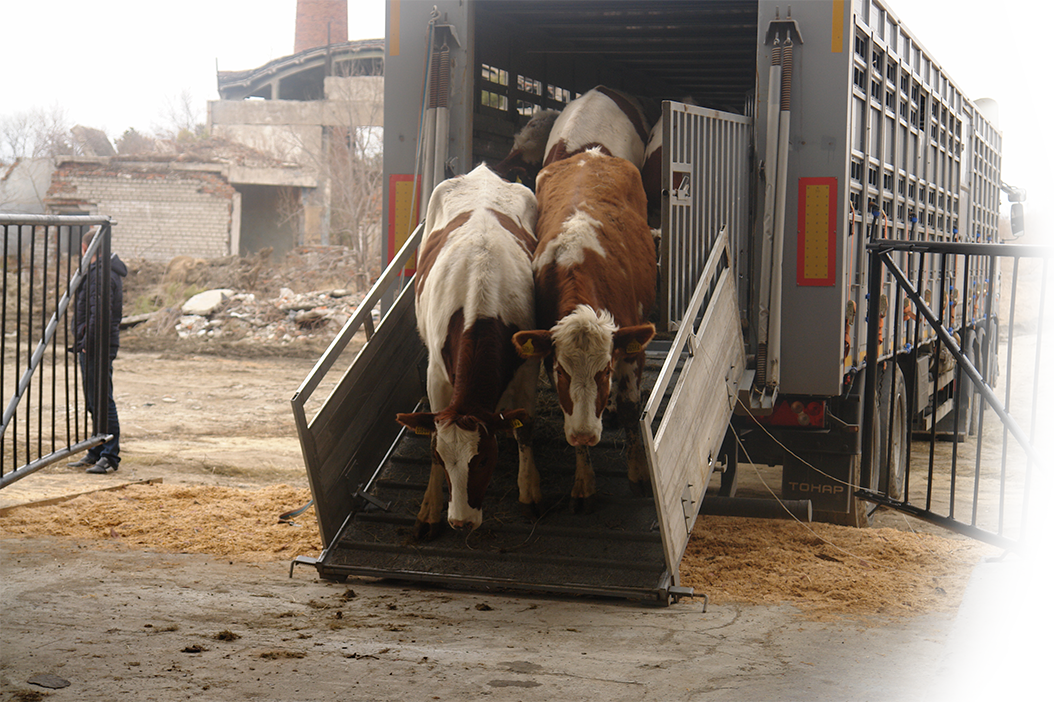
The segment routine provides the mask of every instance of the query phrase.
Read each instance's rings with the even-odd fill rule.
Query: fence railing
[[[894,412],[896,383],[885,383],[878,389],[878,363],[866,364],[861,485],[869,485],[872,441],[886,441],[879,455],[895,456],[894,442],[920,438],[904,456],[903,476],[891,474],[891,461],[875,468],[882,472],[879,491],[861,490],[856,495],[1006,549],[1020,549],[1027,541],[1030,504],[1035,509],[1038,496],[1031,494],[1036,470],[1049,477],[1050,458],[1037,449],[1045,425],[1040,411],[1049,412],[1050,348],[1044,349],[1043,336],[1050,263],[1054,248],[1003,244],[877,240],[870,243],[867,359],[881,358],[883,327],[895,356],[888,363],[897,363],[905,378],[907,416],[925,420],[907,423],[908,437],[899,437],[891,430],[882,437],[872,436],[873,412]],[[924,294],[924,271],[936,272],[938,299]],[[894,291],[885,321],[880,308],[883,287],[891,279]],[[919,344],[928,332],[931,342]]]
[[[3,308],[0,312],[3,334],[0,338],[0,386],[3,392],[3,418],[0,427],[0,489],[43,468],[106,441],[106,411],[93,420],[86,407],[84,394],[85,382],[95,389],[95,397],[106,397],[105,373],[93,372],[84,379],[76,357],[70,321],[74,314],[77,288],[87,283],[88,276],[99,276],[99,281],[109,281],[112,221],[109,217],[79,216],[0,214],[3,255]],[[108,296],[110,285],[89,285],[102,299],[96,301],[99,329],[110,328]],[[109,357],[109,334],[97,334],[95,353],[99,359]],[[84,257],[80,255],[83,235],[97,225],[98,229]],[[101,265],[87,265],[97,255]]]

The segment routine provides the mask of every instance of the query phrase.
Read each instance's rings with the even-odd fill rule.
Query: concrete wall
[[[326,127],[349,127],[354,134],[356,128],[383,127],[384,78],[380,76],[332,76],[324,79],[325,100],[313,101],[269,100],[222,100],[208,102],[208,128],[211,135],[248,146],[287,164],[294,164],[300,168],[257,168],[229,167],[230,181],[244,194],[255,193],[243,201],[243,223],[256,222],[259,236],[247,232],[241,247],[242,252],[251,251],[257,242],[282,250],[298,244],[329,244],[329,168],[326,162]],[[299,232],[286,243],[275,238],[279,233],[259,229],[271,211],[266,197],[248,187],[257,185],[302,187],[303,210],[298,226]],[[264,205],[259,213],[253,209]]]
[[[318,171],[321,160],[324,126],[382,127],[384,122],[383,102],[384,94],[384,78],[377,76],[355,76],[351,77],[326,77],[325,82],[326,100],[309,102],[282,100],[222,100],[209,102],[208,126],[210,134],[243,144],[282,161],[295,163],[310,171]]]
[[[124,258],[142,257],[151,260],[165,261],[179,254],[203,258],[231,255],[231,236],[236,192],[224,175],[222,166],[205,164],[126,163],[96,162],[65,162],[58,164],[48,196],[48,204],[50,212],[77,210],[112,216],[115,220],[112,248]]]

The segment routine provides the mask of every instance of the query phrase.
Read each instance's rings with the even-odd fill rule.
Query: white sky
[[[130,127],[149,133],[165,125],[165,104],[174,104],[185,89],[194,95],[204,121],[207,100],[216,99],[216,70],[247,70],[293,52],[296,0],[182,0],[165,4],[125,0],[22,2],[4,0],[1,15],[0,117],[33,108],[65,107],[70,123],[103,129],[113,139]],[[1043,0],[889,0],[895,14],[914,32],[970,98],[992,97],[999,102],[1001,127],[1004,134],[1004,180],[1029,189],[1031,214],[1054,189],[1049,163],[1054,148],[1047,124],[1053,100],[1041,67],[1041,52],[1049,31],[1041,19],[1047,15]],[[384,0],[349,0],[349,36],[356,39],[384,36]]]

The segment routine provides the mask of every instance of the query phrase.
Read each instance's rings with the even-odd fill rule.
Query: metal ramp
[[[680,594],[678,568],[722,441],[744,364],[741,340],[728,332],[738,333],[738,320],[726,238],[723,234],[687,311],[691,314],[672,341],[657,341],[649,348],[644,381],[647,405],[642,422],[655,496],[633,495],[626,477],[621,430],[606,429],[600,444],[591,451],[600,494],[590,514],[571,514],[568,498],[574,470],[574,451],[563,438],[560,409],[543,378],[534,433],[535,454],[546,499],[541,518],[534,523],[521,512],[516,484],[516,447],[511,438],[503,445],[483,509],[484,525],[468,536],[448,531],[433,541],[413,541],[412,528],[428,479],[430,459],[429,439],[407,432],[394,421],[395,412],[419,406],[423,398],[425,353],[413,323],[413,289],[407,286],[312,421],[307,423],[303,402],[319,384],[313,373],[292,399],[325,549],[318,558],[299,557],[294,563],[314,565],[324,579],[343,579],[349,575],[392,578],[473,588],[628,597],[666,602]],[[725,348],[719,353],[703,349],[702,339],[717,339]],[[316,367],[326,369],[325,357]]]
[[[590,451],[600,493],[590,514],[572,514],[568,497],[573,480],[574,452],[563,437],[560,408],[542,379],[533,439],[544,494],[543,515],[535,523],[522,514],[518,499],[515,443],[510,439],[500,447],[499,462],[483,504],[483,525],[468,536],[448,531],[430,542],[414,541],[412,530],[431,468],[429,440],[405,432],[394,416],[423,405],[426,354],[415,329],[413,283],[402,275],[422,238],[421,226],[408,240],[291,400],[325,550],[316,558],[299,556],[293,563],[313,565],[324,579],[342,579],[350,575],[439,583],[457,587],[653,599],[663,604],[687,592],[679,587],[679,565],[719,453],[745,366],[735,275],[736,251],[732,236],[746,231],[747,169],[742,158],[727,158],[748,149],[749,122],[738,116],[667,103],[664,117],[677,140],[703,134],[696,146],[677,147],[675,165],[663,168],[667,184],[676,176],[682,185],[662,216],[666,251],[661,264],[660,327],[668,332],[649,346],[643,389],[646,405],[640,421],[655,495],[637,497],[628,486],[621,429],[606,429],[599,445]],[[308,403],[360,328],[369,337],[313,418],[306,416]],[[388,312],[374,330],[371,311],[387,298]]]
[[[430,475],[430,438],[403,430],[373,481],[354,500],[350,517],[317,565],[323,577],[348,575],[393,577],[483,588],[496,588],[635,597],[662,596],[668,587],[662,541],[653,501],[633,494],[625,475],[625,461],[621,456],[621,431],[605,432],[602,442],[591,451],[599,492],[591,514],[572,514],[568,497],[574,474],[574,451],[562,436],[562,414],[545,380],[539,390],[539,410],[534,431],[536,460],[542,475],[543,515],[535,523],[524,514],[518,501],[516,444],[510,437],[501,443],[498,463],[483,506],[484,524],[468,536],[448,529],[432,541],[413,541],[412,528]],[[649,377],[654,380],[662,355],[649,357]]]

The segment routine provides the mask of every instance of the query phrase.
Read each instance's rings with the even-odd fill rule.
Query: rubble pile
[[[302,248],[271,261],[269,251],[249,257],[230,257],[208,261],[181,256],[164,265],[133,261],[125,291],[125,314],[122,324],[122,347],[137,350],[233,351],[265,348],[315,350],[328,344],[357,310],[369,282],[347,250],[339,246],[322,249]],[[137,309],[155,310],[136,314]]]
[[[173,328],[180,339],[222,339],[230,341],[289,344],[302,340],[321,337],[332,338],[354,314],[363,296],[342,289],[296,293],[288,288],[281,288],[278,298],[262,299],[252,292],[237,292],[229,289],[207,291],[186,301]],[[199,298],[210,295],[216,299],[215,304],[203,307]]]

